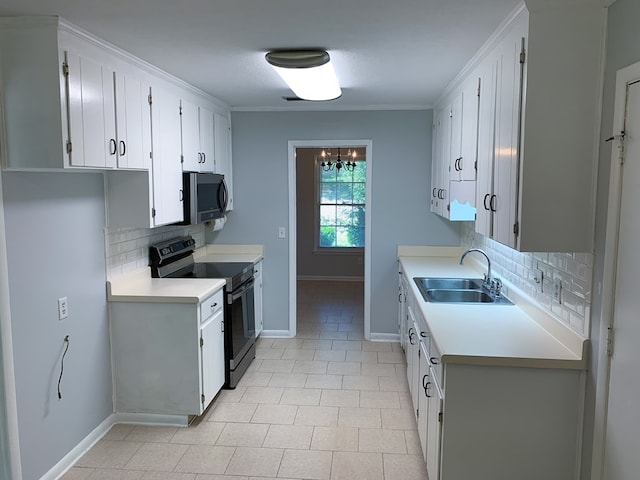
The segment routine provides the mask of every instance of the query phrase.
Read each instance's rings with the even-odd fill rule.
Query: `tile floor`
[[[426,468],[422,457],[406,381],[404,357],[399,344],[363,341],[363,292],[361,283],[303,281],[298,284],[298,336],[292,339],[259,339],[255,360],[235,390],[223,390],[205,414],[188,428],[116,425],[63,476],[64,480],[86,479],[211,480],[255,480],[267,478],[325,480],[427,480]]]

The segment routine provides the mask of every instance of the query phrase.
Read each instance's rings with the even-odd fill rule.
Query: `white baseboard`
[[[358,276],[332,276],[310,275],[299,275],[296,277],[298,281],[334,281],[357,282],[364,282],[364,277]]]
[[[291,337],[290,332],[289,330],[263,330],[260,335],[260,337],[269,338],[289,338]]]
[[[91,432],[50,470],[46,474],[42,476],[40,480],[55,480],[60,478],[88,451],[108,432],[113,425],[121,423],[145,425],[178,426],[188,426],[188,416],[133,413],[116,413],[111,415],[106,419]]]
[[[110,415],[66,455],[51,469],[41,477],[41,480],[54,480],[59,478],[65,473],[90,449],[108,432],[112,425],[116,423],[114,415]]]
[[[382,333],[371,333],[370,336],[370,341],[375,342],[400,342],[400,335],[398,334]]]
[[[185,415],[148,414],[144,413],[114,413],[115,423],[146,425],[169,426],[179,426],[184,427],[189,425],[189,416]]]

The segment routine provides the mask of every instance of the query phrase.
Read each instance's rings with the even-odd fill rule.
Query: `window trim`
[[[323,247],[319,245],[320,223],[319,181],[319,165],[323,160],[320,155],[314,155],[314,243],[313,254],[324,255],[362,255],[365,250],[365,246],[359,247]],[[358,160],[365,164],[366,160]],[[365,204],[364,202],[365,209],[367,205],[365,197]],[[366,178],[365,176],[365,192],[366,190]],[[365,221],[365,223],[365,233],[367,226]]]

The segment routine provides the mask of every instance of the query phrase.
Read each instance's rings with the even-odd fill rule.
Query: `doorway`
[[[603,282],[603,304],[601,312],[601,345],[599,357],[596,414],[596,424],[602,426],[594,442],[594,453],[593,478],[601,478],[605,480],[636,480],[640,466],[640,459],[637,454],[637,448],[640,443],[640,416],[637,409],[637,399],[640,394],[640,385],[637,381],[637,372],[640,365],[640,357],[637,353],[637,342],[640,337],[640,324],[637,320],[637,312],[640,307],[637,291],[637,273],[640,269],[640,257],[636,250],[640,237],[640,215],[636,207],[640,204],[640,63],[617,72],[616,99],[613,142],[605,255],[605,268]]]
[[[370,256],[371,232],[370,223],[372,152],[372,140],[353,140],[339,141],[324,140],[320,141],[289,141],[289,148],[289,313],[289,334],[292,338],[298,334],[298,307],[318,309],[318,302],[325,302],[324,324],[328,320],[333,325],[323,327],[325,338],[329,331],[341,332],[339,339],[348,339],[351,330],[351,337],[370,338]],[[301,335],[318,337],[319,326],[306,323],[300,331]],[[346,161],[357,163],[351,171]],[[336,168],[339,154],[342,168]]]

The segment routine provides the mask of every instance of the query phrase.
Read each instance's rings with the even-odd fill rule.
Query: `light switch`
[[[286,237],[286,227],[279,227],[278,232],[278,238],[283,239],[287,238]]]

